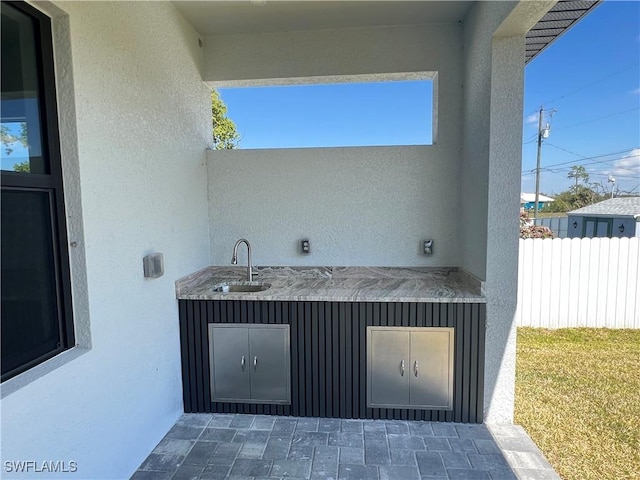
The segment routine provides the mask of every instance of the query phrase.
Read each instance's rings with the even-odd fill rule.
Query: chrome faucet
[[[252,263],[251,252],[251,246],[248,240],[241,238],[235,244],[233,250],[233,254],[231,263],[236,266],[237,262],[237,253],[238,247],[241,243],[245,243],[247,247],[248,253],[247,279],[250,283],[253,279]]]

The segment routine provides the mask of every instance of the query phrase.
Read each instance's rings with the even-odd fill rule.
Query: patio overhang
[[[191,25],[203,36],[254,33],[284,32],[366,27],[424,25],[458,22],[463,23],[474,2],[469,1],[267,1],[173,1],[174,5]],[[560,0],[531,28],[526,37],[526,50],[525,63],[528,63],[599,4],[603,0]]]
[[[462,22],[474,3],[474,1],[305,1],[174,1],[174,5],[202,36],[256,33],[286,32],[362,27],[420,25],[424,24]]]
[[[581,19],[603,0],[573,1],[575,0],[559,0],[538,22],[527,34],[526,40],[525,63],[529,63],[534,58]]]

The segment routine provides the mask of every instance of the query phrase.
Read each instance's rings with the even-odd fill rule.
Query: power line
[[[625,150],[603,154],[595,156],[587,157],[581,156],[583,160],[591,160],[620,154],[627,153],[634,149],[625,149]],[[624,158],[630,158],[639,156],[640,154],[635,154],[633,155],[628,155],[620,157],[614,159],[610,159],[604,160],[604,162],[608,161],[612,161]],[[570,161],[549,165],[546,167],[552,167],[570,164],[571,163],[575,163],[575,159],[574,161]],[[597,162],[590,162],[593,163],[602,163],[603,161]],[[552,145],[551,143],[547,145]]]
[[[617,157],[617,158],[606,160],[595,161],[587,163],[582,163],[578,160],[570,162],[573,165],[589,166],[599,164],[601,164],[613,161],[633,157]],[[549,166],[545,167],[541,167],[541,170],[555,172],[569,171],[572,169],[567,167],[559,168],[553,168],[553,166]],[[634,170],[609,164],[611,168],[629,171],[633,173],[638,173]],[[521,176],[534,175],[536,169],[533,169],[530,171],[522,174]],[[635,156],[640,156],[640,154]]]
[[[589,175],[592,176],[601,177],[606,178],[610,176],[610,174],[594,172],[589,172]],[[628,179],[636,179],[638,178],[637,174],[636,176],[632,176],[618,175],[616,173],[615,178]]]
[[[559,175],[563,175],[571,171],[571,168],[558,168],[542,167],[541,170],[545,172]],[[611,174],[607,173],[604,173],[598,170],[588,172],[590,176],[601,176],[605,177]],[[620,178],[638,179],[638,174],[630,176],[628,175],[620,175],[616,174],[615,176]],[[533,170],[522,174],[523,177],[537,174],[534,168]],[[623,169],[632,173],[637,173],[636,171],[629,169]],[[624,168],[612,166],[612,167],[616,169],[621,170]],[[586,164],[586,166],[592,165],[594,164]]]
[[[565,98],[585,89],[602,81],[606,79],[614,76],[624,72],[635,66],[637,62],[630,65],[624,69],[614,73],[601,78],[595,81],[572,90],[568,91],[568,92],[552,99],[541,103],[546,104],[552,103]],[[523,116],[527,117],[535,114],[538,112],[538,108],[530,111]]]
[[[569,125],[555,128],[556,131],[561,129],[565,129],[594,122],[603,119],[608,118],[626,113],[636,110],[640,109],[640,106],[617,112],[589,120]]]
[[[635,174],[637,179],[640,175],[640,171],[628,168],[618,166],[613,164],[602,162],[596,162],[592,163],[585,164],[582,166],[588,166],[593,165],[597,163],[605,163],[603,164],[612,168],[606,170],[609,171],[612,169],[616,170],[623,170],[626,172],[630,172]],[[552,170],[559,171],[564,171],[568,172],[571,171],[572,167],[564,167],[562,168]],[[593,170],[594,174],[599,170]],[[627,157],[621,157],[624,158],[629,158]],[[633,178],[632,176],[628,178]]]
[[[621,151],[589,157],[582,157],[583,160],[589,160],[601,158],[609,156],[622,154],[627,153],[633,150],[633,148],[628,148]],[[576,159],[571,161],[563,162],[546,166],[545,168],[548,168],[565,165],[579,163]],[[634,155],[630,155],[606,160],[605,161],[611,161],[618,160],[624,158],[636,157],[638,154]],[[595,163],[603,163],[601,162],[592,162]],[[553,145],[548,143],[547,143],[547,145]],[[568,153],[573,153],[572,151]]]
[[[542,167],[541,171],[554,174],[563,175],[571,171],[571,168],[554,168]],[[612,173],[603,173],[611,171],[608,169],[603,171],[599,170],[594,170],[588,172],[590,176],[607,176]],[[623,178],[636,179],[640,176],[638,174],[634,175],[623,175],[615,174],[616,177]],[[528,172],[522,174],[523,177],[527,176],[531,176],[536,174],[535,170]],[[635,171],[629,170],[632,173],[636,173]]]
[[[590,158],[580,154],[558,146],[553,144],[548,143],[546,144],[555,148],[577,156],[583,159],[590,159]],[[610,159],[596,162],[590,162],[585,165],[589,165],[597,163],[605,163],[612,162],[616,160],[620,160],[626,158],[633,158],[639,155],[630,155],[614,159]],[[637,174],[637,171],[633,169],[628,168],[611,164],[611,166],[617,169],[625,170],[630,171]]]
[[[589,87],[609,78],[620,74],[638,65],[638,62],[634,62],[623,69],[600,78],[594,81],[584,85],[580,87],[575,88],[560,96],[548,101],[542,102],[542,104],[547,104],[552,103],[558,100],[563,99]],[[537,112],[537,110],[533,110],[529,115]]]
[[[553,167],[557,167],[571,164],[572,165],[578,165],[587,166],[604,163],[611,162],[628,158],[640,157],[640,154],[633,155],[613,158],[604,160],[595,160],[591,162],[585,163],[584,162],[585,159],[579,160],[574,160],[546,166],[541,168],[548,171],[553,169]],[[536,170],[535,168],[527,172],[521,174],[523,175],[521,176],[534,175]],[[613,154],[608,154],[597,157],[585,158],[588,160],[599,158],[612,155]],[[618,168],[622,169],[629,170],[624,167],[611,166],[614,168]],[[564,170],[564,168],[554,169],[558,171]],[[629,171],[631,171],[635,173],[634,169]],[[623,153],[622,151],[617,153]],[[571,170],[569,168],[567,171]],[[627,152],[628,150],[624,151]]]
[[[546,144],[555,148],[566,152],[571,154],[575,155],[584,159],[589,158],[585,156],[558,146],[554,144],[548,143]]]
[[[599,170],[595,169],[587,172],[591,176],[606,176],[611,175],[610,169],[603,170]],[[570,172],[573,168],[566,168],[552,169],[544,168],[541,170],[557,173],[566,173]],[[635,176],[625,175],[624,173],[619,175],[617,174],[614,176],[622,178],[639,178],[639,174],[633,175]],[[634,170],[628,170],[632,173],[636,173]]]

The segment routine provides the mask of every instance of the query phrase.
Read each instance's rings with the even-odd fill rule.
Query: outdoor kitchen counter
[[[255,267],[254,282],[264,282],[272,285],[266,291],[246,293],[228,293],[214,292],[215,288],[226,282],[246,280],[246,267],[210,266],[176,281],[176,295],[179,300],[243,300],[266,301],[316,301],[339,302],[416,302],[439,303],[485,303],[481,282],[470,274],[456,268],[412,267],[405,268],[389,267]]]

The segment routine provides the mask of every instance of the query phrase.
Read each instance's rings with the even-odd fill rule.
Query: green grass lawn
[[[640,479],[640,330],[589,329],[585,328],[551,330],[527,328],[518,328],[515,422],[523,426],[559,474],[566,480],[603,480]]]

